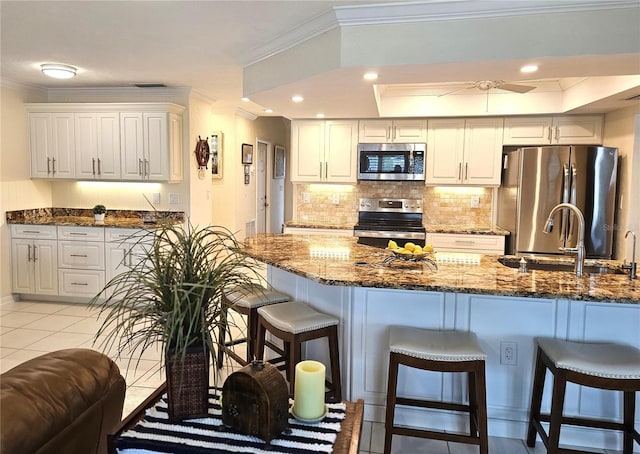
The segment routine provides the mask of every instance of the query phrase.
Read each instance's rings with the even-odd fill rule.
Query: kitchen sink
[[[527,270],[562,271],[574,272],[574,262],[549,262],[551,261],[539,262],[531,261],[527,260]],[[587,265],[585,264],[583,268],[584,274],[624,274],[623,270],[619,268],[610,267],[602,265]],[[520,268],[520,258],[512,257],[502,257],[498,259],[501,264],[510,268]]]

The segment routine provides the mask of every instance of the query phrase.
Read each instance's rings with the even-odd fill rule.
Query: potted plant
[[[100,293],[93,298],[90,305],[100,308],[104,321],[95,338],[101,338],[104,348],[111,351],[116,350],[117,355],[141,358],[146,350],[160,343],[165,367],[170,418],[179,419],[206,416],[208,401],[210,362],[214,365],[214,383],[218,380],[217,347],[217,336],[221,326],[229,339],[232,335],[233,319],[226,317],[227,308],[223,303],[223,290],[230,287],[248,288],[260,278],[253,262],[243,255],[233,234],[224,227],[214,226],[195,228],[188,221],[185,225],[160,222],[156,230],[150,230],[134,239],[142,251],[138,262],[111,280]]]
[[[106,211],[106,207],[102,204],[98,204],[93,207],[94,218],[96,222],[103,222],[104,220],[105,215]]]

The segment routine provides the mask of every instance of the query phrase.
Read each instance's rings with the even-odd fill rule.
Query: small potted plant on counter
[[[105,205],[100,204],[96,204],[93,209],[94,217],[96,222],[103,222],[105,217],[106,209]]]

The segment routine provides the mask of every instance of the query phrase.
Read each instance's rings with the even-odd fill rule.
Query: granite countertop
[[[505,235],[509,235],[508,231],[496,226],[478,225],[462,225],[440,224],[425,224],[426,233],[440,233],[463,234]],[[305,221],[286,221],[284,226],[294,228],[325,229],[341,229],[352,230],[355,224],[337,224],[328,222],[324,223]]]
[[[284,223],[285,227],[296,228],[322,229],[338,229],[353,230],[355,224],[339,224],[327,222],[328,223],[323,223],[304,221],[287,221]]]
[[[185,222],[185,212],[158,211],[120,210],[108,210],[103,222],[96,222],[91,209],[51,208],[42,208],[26,210],[10,211],[6,213],[7,224],[47,225],[70,226],[100,227],[135,228],[154,228],[160,219],[175,223]]]
[[[459,263],[460,254],[436,253],[438,269],[426,262],[408,262],[396,260],[387,265],[383,263],[391,254],[388,250],[356,244],[356,238],[346,237],[269,234],[259,234],[244,240],[243,252],[257,260],[326,285],[348,286],[479,294],[520,297],[555,298],[640,304],[640,280],[630,280],[627,274],[586,274],[578,279],[573,272],[536,270],[522,273],[517,269],[507,267],[498,262],[499,256],[475,254],[467,254],[470,263]],[[620,261],[597,261],[598,266],[619,267]],[[586,265],[594,264],[587,260]]]

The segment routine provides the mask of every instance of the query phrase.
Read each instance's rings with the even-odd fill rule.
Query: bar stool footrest
[[[480,445],[480,441],[479,437],[453,433],[421,429],[414,429],[406,427],[393,426],[392,430],[392,434],[414,437],[425,438],[469,444]]]
[[[614,430],[624,431],[625,427],[623,423],[607,420],[562,416],[561,423],[562,424],[584,427],[599,428]],[[540,421],[546,422],[550,422],[550,414],[540,414]]]
[[[431,408],[443,410],[447,410],[468,412],[473,411],[469,405],[447,402],[424,400],[415,399],[399,397],[396,397],[396,405],[414,406],[424,408]]]

